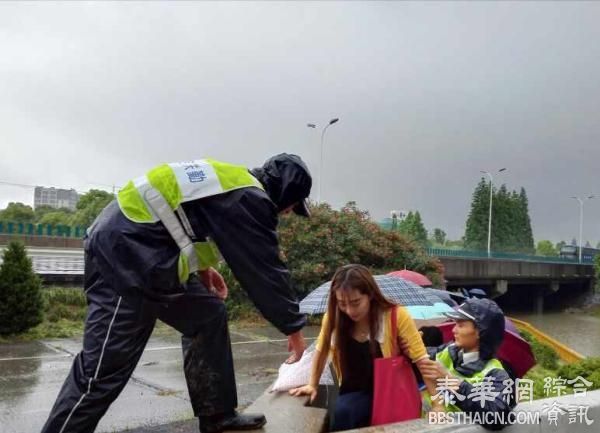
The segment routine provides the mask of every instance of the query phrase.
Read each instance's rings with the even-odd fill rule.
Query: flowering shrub
[[[322,283],[330,279],[338,267],[350,263],[358,263],[369,267],[374,274],[386,273],[393,270],[408,269],[425,274],[437,285],[441,285],[442,281],[443,268],[439,260],[429,257],[417,243],[396,232],[386,231],[370,220],[368,212],[361,210],[351,201],[339,211],[332,210],[328,204],[322,204],[311,207],[311,218],[302,218],[295,216],[286,216],[281,219],[279,233],[282,253],[291,271],[293,283],[300,296],[304,296]]]

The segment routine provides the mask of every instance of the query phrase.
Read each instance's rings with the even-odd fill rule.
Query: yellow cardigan
[[[397,306],[397,336],[401,338],[407,342],[409,348],[407,356],[414,362],[428,357],[427,352],[420,335],[412,318],[405,307]],[[391,308],[384,312],[380,319],[379,334],[376,339],[379,343],[383,357],[386,358],[393,356],[392,351],[391,314]],[[323,347],[325,330],[327,329],[328,317],[327,312],[323,317],[319,336],[316,345],[316,349],[321,352]],[[341,375],[341,366],[334,362],[333,365],[340,384],[342,380]],[[333,338],[332,339],[329,355],[334,359],[335,348]]]

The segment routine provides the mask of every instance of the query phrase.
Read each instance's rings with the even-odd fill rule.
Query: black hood
[[[495,302],[489,299],[484,299],[472,298],[467,300],[455,311],[451,313],[446,313],[446,316],[456,320],[472,320],[479,332],[479,354],[481,359],[486,360],[494,358],[497,350],[503,341],[505,329],[505,320],[503,312]]]
[[[261,168],[256,168],[249,171],[261,182],[270,198],[274,202],[279,212],[297,203],[299,205],[294,208],[294,212],[303,216],[309,216],[308,208],[306,206],[305,201],[309,195],[312,185],[312,178],[307,167],[298,155],[282,153],[271,158],[266,161]]]

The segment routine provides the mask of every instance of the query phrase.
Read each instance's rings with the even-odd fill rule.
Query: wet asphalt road
[[[101,421],[96,431],[100,433],[125,431],[139,433],[179,432],[184,433],[197,431],[197,421],[193,417],[183,373],[181,347],[178,334],[174,333],[152,337],[129,383]],[[82,346],[80,338],[12,344],[0,344],[0,424],[2,433],[31,433],[40,431],[69,370],[74,356]],[[254,327],[231,331],[240,409],[246,407],[258,397],[276,378],[278,368],[287,357],[287,344],[283,335],[272,327]],[[319,329],[313,327],[305,329],[305,336],[313,338]]]

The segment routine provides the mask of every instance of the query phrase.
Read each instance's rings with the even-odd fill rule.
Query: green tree
[[[37,223],[40,224],[46,225],[48,224],[53,226],[62,225],[71,225],[73,214],[72,212],[67,212],[58,210],[58,211],[45,213],[40,219]]]
[[[34,210],[34,223],[39,224],[40,220],[48,213],[57,211],[57,209],[51,206],[47,205],[40,205],[42,206],[37,206]]]
[[[435,228],[433,231],[433,240],[436,244],[443,245],[445,244],[446,240],[446,232],[443,230],[439,228]]]
[[[93,189],[81,196],[77,204],[77,209],[71,220],[71,225],[86,227],[90,226],[91,224],[104,208],[114,199],[114,195],[105,191]]]
[[[482,177],[473,194],[471,204],[471,208],[467,219],[464,240],[464,244],[466,248],[474,250],[485,250],[487,246],[488,226],[489,194],[490,194],[489,183]]]
[[[505,184],[498,189],[493,191],[491,239],[491,251],[511,251],[527,253],[534,253],[534,242],[528,208],[528,199],[525,191],[522,187],[519,194],[515,191],[509,192]],[[490,186],[482,177],[473,194],[470,213],[467,220],[465,234],[465,245],[467,249],[483,250],[487,249],[489,214]]]
[[[10,202],[6,208],[0,212],[0,220],[21,223],[32,223],[34,220],[34,213],[33,209],[29,206],[19,202]]]
[[[526,192],[524,188],[521,188],[519,194],[514,193],[513,203],[514,209],[513,214],[514,216],[511,231],[514,237],[514,244],[511,246],[513,251],[531,254],[534,252],[534,241],[528,207],[528,200]]]
[[[9,243],[3,255],[3,262],[0,266],[0,334],[4,335],[22,332],[40,323],[43,317],[43,303],[41,291],[41,281],[35,274],[33,270],[31,260],[27,257],[25,249],[22,243],[14,241]]]
[[[419,211],[414,212],[410,211],[409,212],[405,219],[401,221],[398,225],[398,231],[403,234],[419,243],[419,244],[423,246],[427,245],[427,231],[424,226]]]
[[[536,249],[536,254],[542,256],[557,256],[558,254],[552,242],[548,240],[542,240],[538,242]]]
[[[517,234],[514,229],[515,210],[514,201],[514,194],[509,193],[505,184],[503,184],[494,195],[493,205],[491,245],[492,251],[509,251],[514,250],[517,243]]]
[[[465,248],[465,244],[464,237],[458,240],[446,240],[445,245],[445,247],[450,248],[461,249]]]

